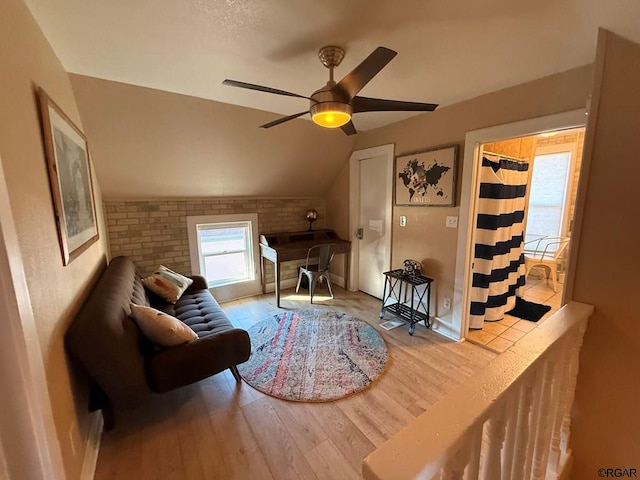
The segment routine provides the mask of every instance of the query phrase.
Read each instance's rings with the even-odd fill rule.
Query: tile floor
[[[548,285],[545,278],[534,278],[532,274],[528,276],[524,290],[524,299],[530,301],[552,306],[551,310],[541,319],[537,322],[531,322],[508,315],[498,322],[485,322],[482,330],[470,330],[467,336],[467,340],[498,353],[504,352],[527,333],[543,322],[560,308],[562,295],[562,285],[559,285],[558,293],[554,292],[550,281]]]

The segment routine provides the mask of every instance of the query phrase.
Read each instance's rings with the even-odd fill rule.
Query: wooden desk
[[[348,279],[349,256],[350,250],[350,242],[339,238],[333,230],[327,229],[319,229],[311,231],[284,232],[260,235],[261,275],[263,293],[266,293],[265,265],[264,260],[266,259],[274,263],[276,303],[280,308],[280,267],[282,262],[306,259],[308,250],[311,246],[326,243],[336,243],[336,254],[344,254],[345,284]]]

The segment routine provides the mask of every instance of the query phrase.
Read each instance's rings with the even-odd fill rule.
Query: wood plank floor
[[[116,429],[103,434],[95,480],[120,479],[152,480],[179,479],[323,479],[361,479],[361,464],[364,457],[470,376],[484,367],[496,354],[471,343],[456,343],[418,325],[413,337],[409,336],[405,326],[388,331],[378,328],[380,301],[362,293],[354,293],[336,288],[336,299],[321,295],[314,296],[315,307],[344,311],[370,323],[385,339],[390,355],[387,369],[372,387],[358,394],[334,402],[320,403],[288,402],[264,395],[244,383],[237,383],[229,371],[172,392],[154,397],[144,408],[118,414]],[[226,303],[222,305],[234,324],[244,328],[278,311],[273,293]],[[282,306],[288,309],[309,307],[308,295],[297,295],[290,289],[282,294]]]

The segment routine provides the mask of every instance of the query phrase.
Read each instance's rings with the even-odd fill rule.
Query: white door
[[[381,194],[391,182],[387,177],[385,156],[379,156],[360,161],[360,204],[359,227],[362,233],[358,242],[359,268],[358,276],[359,282],[359,290],[381,299],[383,294],[384,282],[383,272],[388,270],[390,254],[388,248],[390,232],[386,230],[386,202],[385,196]]]
[[[359,290],[378,298],[382,298],[384,285],[384,272],[390,270],[391,260],[391,231],[394,146],[390,144],[352,152],[350,160],[350,223],[352,247],[350,290]]]

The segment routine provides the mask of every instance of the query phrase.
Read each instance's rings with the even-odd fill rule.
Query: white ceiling
[[[346,59],[336,71],[336,80],[344,76],[380,44],[397,51],[399,55],[362,90],[360,95],[401,100],[438,103],[443,106],[594,61],[597,27],[601,25],[640,43],[640,1],[631,0],[291,0],[25,0],[63,64],[69,72],[174,92],[288,115],[308,109],[307,101],[220,85],[225,77],[308,95],[325,84],[329,75],[316,56],[320,47],[331,43],[347,50]],[[362,131],[391,123],[416,113],[356,113],[353,124]]]

